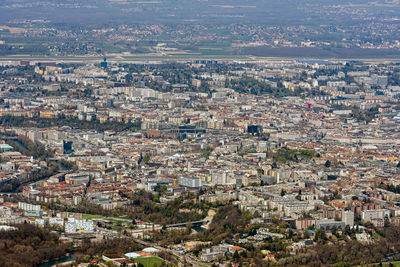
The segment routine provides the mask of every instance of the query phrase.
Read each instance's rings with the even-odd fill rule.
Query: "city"
[[[357,266],[400,266],[400,0],[163,0],[150,1],[120,0],[2,0],[0,4],[0,267],[25,267],[172,267]]]
[[[222,266],[247,265],[326,264],[341,260],[329,258],[320,252],[318,257],[311,256],[318,251],[343,250],[348,265],[398,259],[396,247],[400,220],[400,209],[398,205],[400,164],[399,151],[400,137],[398,133],[400,84],[399,65],[395,63],[372,63],[355,61],[301,60],[214,61],[202,60],[152,63],[144,62],[128,63],[108,62],[106,58],[95,63],[71,63],[16,61],[1,61],[1,81],[0,133],[2,137],[0,189],[3,193],[0,222],[8,227],[29,223],[60,234],[63,252],[71,251],[79,265],[110,263],[118,265],[157,259],[168,265],[212,266],[219,262]],[[85,250],[73,249],[71,245],[84,247],[88,241],[93,243],[126,238],[135,242],[134,251],[120,249],[111,255],[95,249],[89,254]],[[378,243],[380,250],[359,257],[350,254],[351,248],[373,249]]]

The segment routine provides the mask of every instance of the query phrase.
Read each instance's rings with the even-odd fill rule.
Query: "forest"
[[[94,204],[84,200],[80,205],[68,206],[57,203],[48,203],[44,205],[50,209],[56,209],[62,211],[77,212],[87,214],[93,214],[105,216],[120,216],[127,215],[127,218],[133,219],[139,221],[150,221],[160,225],[165,225],[200,220],[206,217],[209,209],[216,206],[210,203],[200,202],[194,202],[190,200],[184,201],[184,198],[178,198],[172,201],[165,203],[160,203],[158,194],[154,195],[143,190],[134,193],[128,196],[129,200],[129,204],[124,210],[124,207],[111,210],[105,210],[99,205]]]
[[[141,126],[139,122],[131,123],[133,122],[125,122],[107,121],[102,123],[98,120],[87,121],[85,120],[80,120],[74,117],[66,117],[61,115],[56,118],[41,118],[37,116],[31,118],[12,116],[4,116],[0,117],[0,126],[16,127],[14,126],[23,127],[36,127],[40,128],[53,127],[60,126],[58,127],[67,126],[74,128],[95,130],[101,132],[109,130],[116,131],[120,131],[135,130]]]
[[[294,256],[281,259],[278,263],[285,266],[305,265],[310,266],[362,266],[368,263],[380,263],[389,260],[399,260],[396,257],[400,250],[400,231],[399,227],[390,226],[380,229],[376,232],[382,237],[374,243],[363,243],[353,240],[346,242],[327,242],[323,239],[317,242],[317,245],[303,251]]]
[[[192,221],[197,221],[202,219],[207,216],[208,211],[213,205],[210,203],[186,201],[182,198],[178,198],[164,204],[159,203],[155,196],[152,194],[144,191],[140,191],[129,196],[131,205],[133,206],[135,211],[133,214],[134,218],[146,221],[151,221],[158,224],[163,225]]]
[[[91,241],[87,239],[83,240],[83,241],[79,247],[75,252],[76,260],[78,262],[87,262],[94,259],[99,256],[106,254],[116,254],[121,255],[128,252],[139,251],[145,247],[135,242],[132,238],[114,238],[112,239],[105,239],[98,241],[91,242]]]
[[[230,87],[234,90],[241,93],[248,93],[257,95],[268,94],[272,95],[276,97],[281,97],[299,95],[301,91],[292,91],[283,87],[278,85],[279,88],[273,88],[265,82],[260,81],[255,79],[251,77],[245,77],[238,80],[231,80],[228,85]]]
[[[54,260],[65,257],[66,254],[72,251],[72,245],[60,242],[58,235],[46,229],[37,227],[31,224],[14,225],[18,229],[9,231],[0,231],[0,260],[1,266],[7,267],[22,266],[37,266],[41,263]]]

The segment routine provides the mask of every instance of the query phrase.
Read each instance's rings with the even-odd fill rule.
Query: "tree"
[[[286,193],[284,189],[282,189],[280,194],[282,195],[280,196],[284,196]]]
[[[330,159],[329,161],[328,159],[325,163],[325,167],[329,168],[331,165]]]
[[[192,224],[190,221],[188,224],[187,222],[186,229],[186,233],[189,234],[191,233],[192,229]]]
[[[309,239],[311,235],[309,231],[305,230],[307,231],[304,231],[304,235],[303,235],[305,239]]]
[[[233,259],[235,262],[239,262],[238,261],[240,257],[238,251],[236,250],[233,255]]]
[[[277,164],[278,163],[274,162],[272,164],[272,169],[276,169],[277,168]]]
[[[143,162],[146,164],[150,161],[150,157],[147,153],[143,158]]]
[[[293,237],[293,230],[289,229],[288,236],[290,239]]]

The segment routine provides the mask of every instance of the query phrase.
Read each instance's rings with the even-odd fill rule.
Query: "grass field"
[[[378,263],[373,264],[359,265],[359,267],[363,266],[368,267],[376,267],[380,266],[385,267],[400,267],[400,262],[384,262],[386,263],[382,263],[382,265],[376,264]]]
[[[82,219],[99,219],[112,222],[115,223],[119,223],[117,222],[124,223],[132,221],[128,219],[115,217],[111,218],[106,217],[99,215],[86,214],[82,214]]]
[[[396,267],[400,267],[400,262],[392,262],[392,265],[389,264],[391,263],[383,263],[382,266],[387,267],[391,266]]]
[[[86,214],[82,214],[82,219],[96,219],[103,218],[103,216],[99,215]]]
[[[138,258],[134,259],[135,262],[140,263],[144,265],[144,267],[149,267],[160,266],[162,264],[163,260],[161,258],[155,257],[145,257],[143,258]]]

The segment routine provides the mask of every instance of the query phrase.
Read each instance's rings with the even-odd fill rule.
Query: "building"
[[[342,222],[344,222],[346,226],[349,225],[347,226],[353,227],[354,225],[354,212],[350,210],[347,211],[343,210],[342,213]]]
[[[306,229],[312,226],[316,226],[317,222],[317,220],[315,219],[310,218],[308,219],[300,219],[296,220],[296,228],[299,229]]]
[[[363,221],[370,222],[374,219],[380,219],[389,218],[390,216],[390,211],[388,210],[383,209],[379,209],[377,210],[367,210],[362,212],[361,218]]]
[[[26,211],[39,211],[41,210],[41,206],[23,202],[18,202],[18,209],[20,209]]]
[[[185,187],[194,188],[200,188],[202,186],[202,182],[200,178],[194,177],[183,176],[179,178],[179,182],[181,186]]]
[[[84,231],[88,231],[91,232],[95,231],[94,225],[93,221],[90,220],[78,219],[70,217],[69,219],[68,217],[68,222],[65,223],[65,232],[68,233],[75,233],[80,230]]]
[[[338,229],[344,229],[345,227],[345,223],[341,221],[336,221],[332,219],[320,219],[322,220],[317,220],[316,228],[320,228],[327,230],[335,228]]]
[[[64,139],[63,144],[63,154],[68,154],[72,153],[73,150],[72,147],[73,142],[71,141],[65,141]]]
[[[371,219],[371,223],[376,227],[384,227],[385,223],[385,220],[383,219],[373,218],[375,219]]]
[[[54,217],[51,218],[50,217],[48,221],[50,225],[58,225],[62,227],[64,226],[64,220],[60,218]]]
[[[69,174],[65,175],[65,181],[69,184],[79,185],[80,184],[85,184],[85,185],[89,182],[90,178],[90,175],[85,173],[71,173],[73,174]]]
[[[0,153],[4,152],[8,152],[13,150],[14,148],[11,146],[7,144],[0,144]]]

